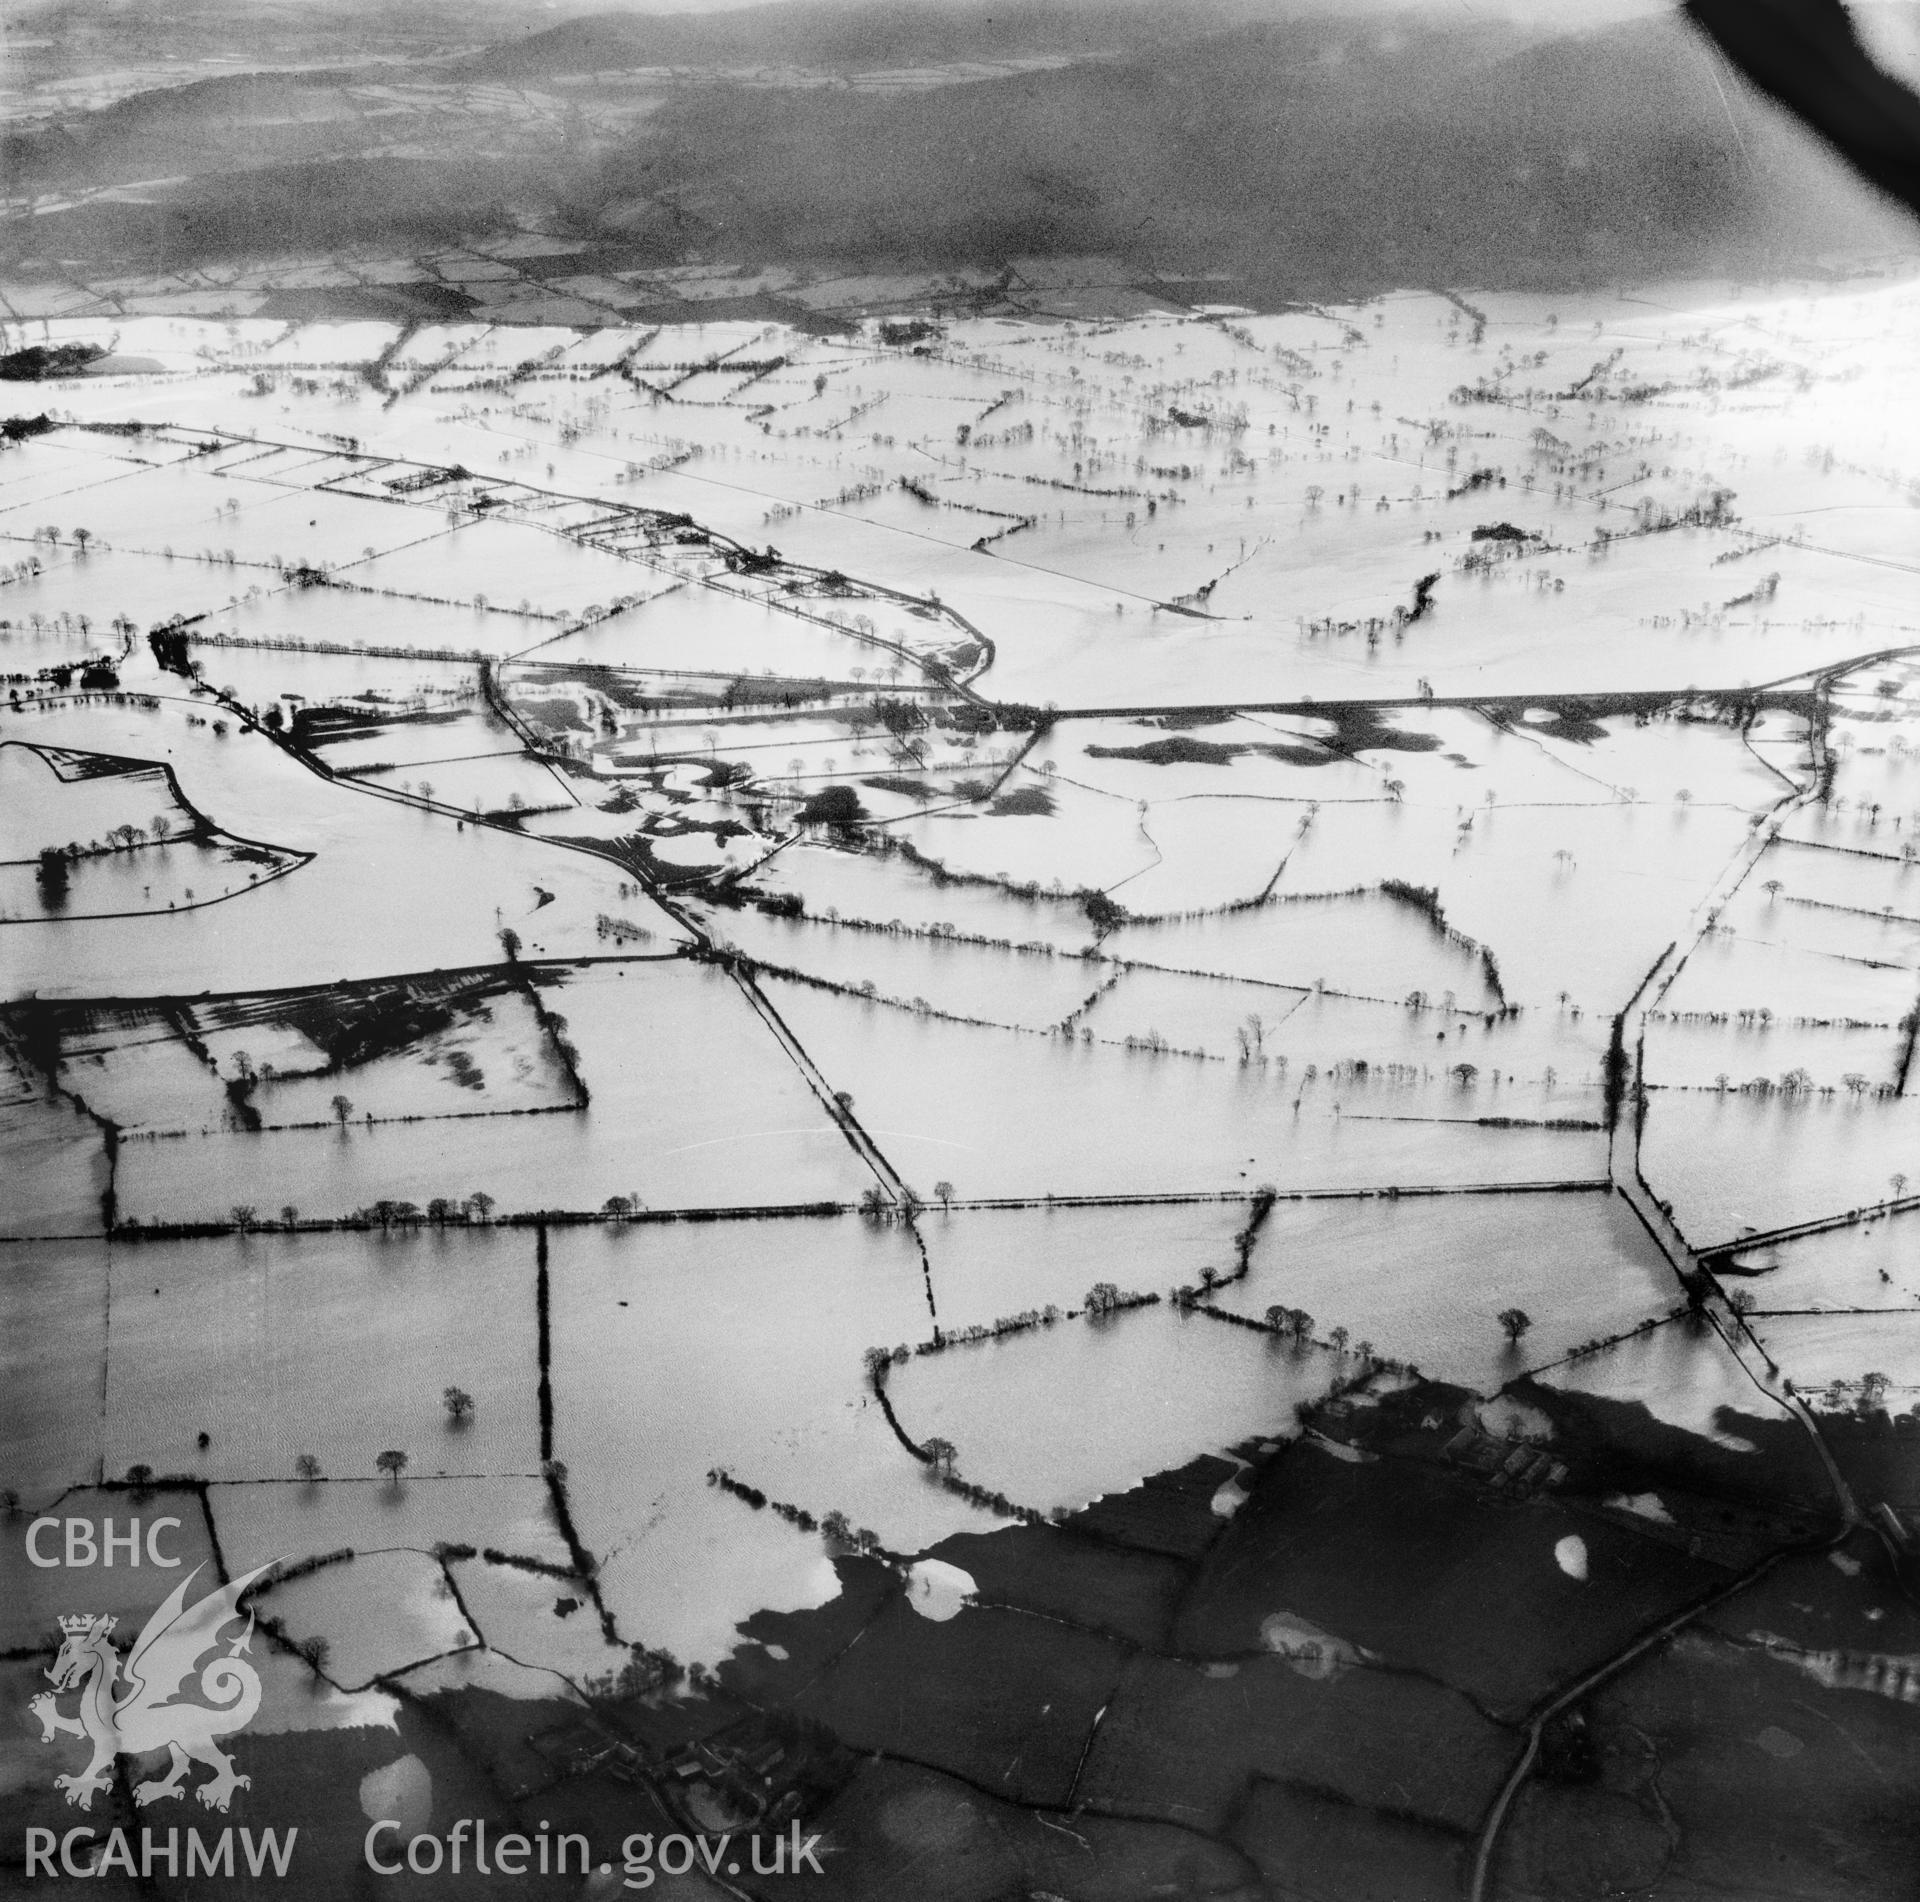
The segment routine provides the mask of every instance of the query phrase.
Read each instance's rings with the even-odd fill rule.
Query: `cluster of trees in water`
[[[1888,1423],[1904,1434],[1920,1431],[1920,1402],[1900,1414],[1890,1414],[1886,1401],[1894,1382],[1884,1371],[1868,1370],[1852,1384],[1836,1376],[1810,1402],[1830,1413],[1850,1413],[1861,1419]],[[1788,1391],[1793,1391],[1793,1383],[1787,1381]]]
[[[108,856],[142,847],[149,843],[166,844],[174,834],[172,821],[164,814],[155,816],[147,828],[129,822],[111,829],[103,838],[96,836],[83,845],[79,840],[40,848],[36,861],[36,882],[43,903],[48,911],[59,911],[68,900],[72,867],[86,858]],[[179,833],[181,839],[193,839],[201,834],[201,822]]]
[[[386,1232],[396,1227],[468,1225],[484,1224],[490,1220],[496,1199],[482,1190],[462,1198],[434,1197],[423,1207],[407,1200],[384,1198],[354,1211],[347,1219],[348,1225],[377,1227]],[[280,1212],[283,1225],[290,1230],[298,1224],[298,1209],[288,1204]],[[252,1211],[237,1207],[233,1211],[236,1228],[251,1225],[241,1217],[251,1217]],[[336,1105],[347,1099],[335,1098]]]

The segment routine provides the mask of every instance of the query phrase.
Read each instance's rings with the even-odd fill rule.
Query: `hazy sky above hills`
[[[1571,31],[1639,15],[1671,10],[1672,0],[1433,0],[1423,9],[1404,0],[1279,0],[1269,10],[1278,16],[1308,14],[1360,15],[1423,10],[1438,14],[1456,12],[1483,23],[1505,17]],[[661,14],[707,13],[768,4],[770,0],[602,0],[603,10]],[[562,11],[557,0],[525,0],[529,14]],[[1165,0],[1167,18],[1177,18],[1181,0]],[[930,0],[895,0],[904,9]],[[978,0],[984,9],[994,0]]]
[[[1246,12],[1284,18],[1312,14],[1360,18],[1377,14],[1423,12],[1435,18],[1457,15],[1462,21],[1482,25],[1505,19],[1536,30],[1573,33],[1601,28],[1629,19],[1677,10],[1677,0],[1423,0],[1298,0],[1244,0]],[[1848,7],[1863,38],[1884,67],[1911,80],[1920,79],[1920,7],[1906,0],[1858,0]],[[782,3],[778,0],[523,0],[529,21],[596,11],[665,15],[728,12]],[[1186,0],[1161,0],[1164,18],[1176,21]],[[893,0],[904,10],[934,4],[949,5],[952,0]],[[997,0],[974,0],[985,11]]]

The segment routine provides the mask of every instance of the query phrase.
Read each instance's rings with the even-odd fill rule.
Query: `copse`
[[[803,826],[821,825],[839,827],[856,824],[869,816],[853,787],[845,785],[830,785],[811,795],[802,806],[797,816],[798,823]]]

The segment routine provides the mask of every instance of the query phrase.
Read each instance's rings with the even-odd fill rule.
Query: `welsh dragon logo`
[[[55,1688],[32,1698],[28,1707],[41,1721],[44,1744],[66,1734],[91,1740],[93,1755],[83,1771],[53,1780],[70,1803],[89,1810],[94,1794],[109,1789],[115,1757],[170,1752],[168,1775],[138,1784],[133,1793],[138,1805],[181,1796],[191,1763],[198,1762],[215,1773],[196,1790],[201,1804],[225,1813],[236,1790],[251,1786],[213,1739],[243,1729],[259,1709],[262,1683],[246,1656],[254,1622],[249,1611],[245,1629],[193,1677],[200,1659],[217,1645],[221,1629],[241,1617],[237,1601],[270,1566],[262,1566],[186,1607],[186,1594],[203,1566],[186,1575],[147,1622],[123,1665],[109,1640],[116,1621],[112,1616],[82,1614],[60,1618],[63,1643],[46,1676]],[[78,1717],[61,1715],[56,1699],[70,1691],[79,1692]],[[123,1671],[127,1688],[116,1693],[115,1684]]]

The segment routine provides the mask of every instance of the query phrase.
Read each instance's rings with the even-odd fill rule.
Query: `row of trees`
[[[1312,1340],[1316,1324],[1313,1316],[1307,1311],[1280,1304],[1266,1307],[1263,1317],[1268,1328],[1276,1334],[1298,1341]],[[1502,1311],[1496,1318],[1509,1343],[1514,1345],[1534,1325],[1523,1309],[1511,1307]],[[1327,1333],[1328,1343],[1338,1352],[1346,1352],[1350,1339],[1349,1330],[1337,1325]],[[1364,1339],[1354,1344],[1354,1350],[1364,1361],[1376,1358],[1372,1342]]]

